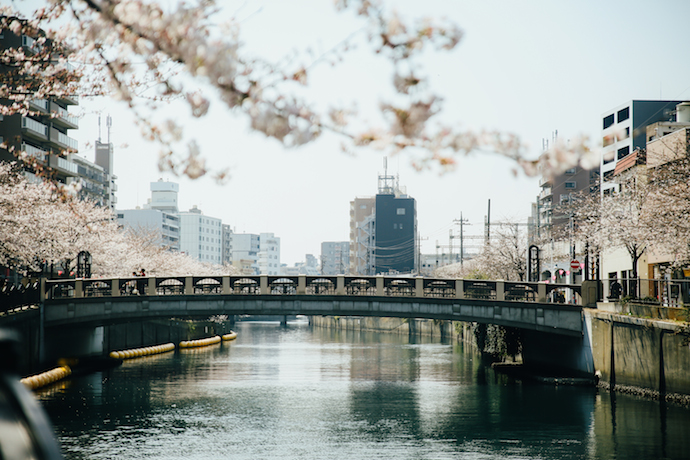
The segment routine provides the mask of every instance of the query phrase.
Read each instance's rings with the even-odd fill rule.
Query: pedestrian
[[[621,295],[622,291],[622,285],[616,280],[615,280],[611,283],[610,288],[610,298],[613,299],[619,299]]]
[[[137,281],[139,293],[143,293],[145,290],[146,281],[144,280],[140,280],[138,281]],[[139,273],[138,276],[143,277],[147,276],[146,275],[144,268],[141,268]]]

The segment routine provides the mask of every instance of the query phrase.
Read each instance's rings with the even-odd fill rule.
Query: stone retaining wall
[[[647,319],[594,310],[588,313],[591,319],[591,335],[594,365],[601,383],[616,390],[637,393],[655,397],[687,399],[690,391],[690,327],[686,324]]]

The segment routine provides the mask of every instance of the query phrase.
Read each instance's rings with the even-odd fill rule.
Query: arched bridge
[[[488,323],[571,336],[583,336],[582,305],[546,302],[553,290],[569,290],[573,298],[579,298],[580,286],[537,283],[457,279],[438,279],[418,277],[308,276],[259,276],[226,276],[148,277],[45,280],[41,282],[40,295],[43,306],[42,320],[45,327],[68,325],[102,325],[157,318],[209,317],[215,315],[310,315],[367,316],[423,318]]]

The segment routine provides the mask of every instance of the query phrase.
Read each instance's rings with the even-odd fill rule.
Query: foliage
[[[16,169],[16,164],[0,163],[0,265],[36,272],[41,271],[41,264],[75,259],[77,253],[83,250],[90,252],[93,260],[92,271],[93,276],[128,276],[143,267],[149,275],[181,275],[205,273],[210,275],[228,273],[234,269],[203,264],[181,253],[173,252],[153,243],[150,235],[126,233],[119,230],[117,223],[109,209],[99,207],[88,201],[81,201],[49,182],[33,183],[26,180]]]
[[[647,165],[638,165],[616,176],[620,189],[613,194],[601,197],[597,195],[579,195],[568,205],[560,208],[560,212],[571,214],[575,223],[575,237],[587,242],[592,249],[601,250],[625,247],[631,260],[633,278],[638,278],[637,269],[638,261],[644,253],[652,251],[657,256],[666,255],[674,267],[690,262],[690,193],[690,148],[685,140],[673,145],[667,145],[664,154],[655,156]],[[644,157],[646,152],[638,152]]]
[[[649,179],[652,189],[650,196],[650,206],[654,211],[654,221],[659,231],[657,237],[664,251],[672,257],[672,265],[678,266],[690,262],[690,186],[690,137],[684,129],[684,135],[666,136],[658,141],[663,144],[660,152],[651,159],[648,171]]]
[[[615,193],[601,197],[594,195],[578,195],[567,205],[560,208],[561,212],[569,214],[573,217],[575,238],[588,243],[590,248],[596,251],[624,247],[627,251],[631,259],[633,278],[637,278],[637,262],[651,244],[660,242],[659,236],[662,232],[655,217],[656,211],[650,200],[654,191],[654,184],[650,183],[647,177],[647,167],[637,166],[617,176],[620,189]]]
[[[442,98],[423,75],[422,58],[429,48],[445,53],[454,49],[463,36],[458,25],[428,18],[409,22],[377,0],[336,0],[338,11],[353,12],[368,33],[368,42],[374,54],[389,63],[392,76],[388,84],[395,96],[379,103],[379,126],[352,122],[358,117],[350,106],[322,108],[308,97],[308,82],[317,76],[317,67],[336,62],[349,47],[348,40],[329,52],[335,57],[301,55],[275,63],[251,54],[242,46],[240,20],[234,17],[222,23],[218,18],[223,8],[212,0],[163,4],[143,0],[49,0],[25,21],[10,6],[0,7],[0,27],[38,39],[32,52],[22,47],[3,51],[1,62],[15,70],[13,78],[0,74],[0,97],[12,100],[3,113],[28,112],[30,98],[63,95],[109,96],[127,103],[145,138],[160,144],[159,168],[195,178],[206,174],[207,167],[197,144],[193,140],[182,146],[182,125],[175,117],[156,124],[149,115],[175,100],[184,101],[195,118],[206,116],[212,100],[220,100],[228,109],[247,121],[251,129],[292,148],[314,141],[327,131],[340,135],[346,151],[366,145],[389,152],[426,152],[415,164],[421,168],[434,163],[445,169],[455,166],[455,155],[476,152],[498,153],[511,159],[528,175],[557,173],[580,163],[586,170],[599,162],[598,153],[590,151],[585,140],[555,145],[537,160],[528,158],[526,148],[517,136],[499,131],[473,132],[455,124],[430,124],[442,110]]]
[[[527,269],[527,235],[518,225],[506,222],[499,223],[493,227],[490,241],[485,243],[480,253],[472,259],[462,264],[453,264],[436,270],[435,275],[441,277],[471,279],[502,279],[508,281],[524,281]]]
[[[472,328],[475,336],[477,347],[481,352],[492,356],[496,359],[509,356],[514,357],[520,353],[522,348],[519,330],[512,328],[492,324],[472,323]]]

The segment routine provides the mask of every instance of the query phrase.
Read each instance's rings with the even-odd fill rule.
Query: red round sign
[[[571,269],[579,269],[580,267],[580,262],[576,260],[572,260],[570,264]]]

